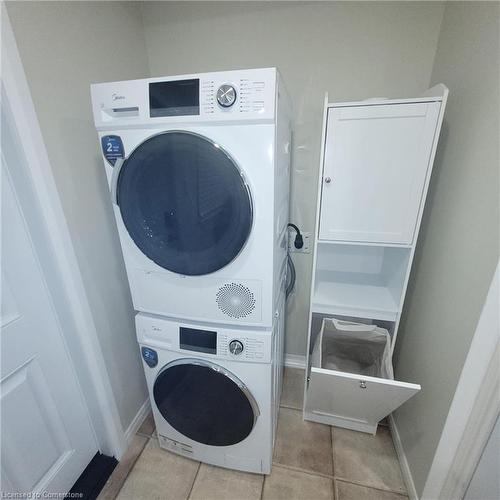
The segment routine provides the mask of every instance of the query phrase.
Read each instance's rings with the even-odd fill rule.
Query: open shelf
[[[355,243],[356,246],[382,247],[391,248],[389,247],[398,248],[410,248],[414,245],[411,244],[393,243],[367,242],[364,242],[360,241]],[[328,240],[318,239],[317,242],[320,245],[348,245],[353,246],[353,241],[333,240]]]
[[[344,244],[330,244],[326,245],[318,245],[315,278],[315,285],[312,302],[312,311],[317,313],[375,319],[395,322],[400,310],[401,296],[406,275],[410,249],[404,248],[359,245],[355,244],[348,245]]]
[[[399,308],[387,287],[367,284],[320,281],[316,283],[313,298],[312,311],[319,313],[337,315],[378,319],[392,321],[396,321]]]

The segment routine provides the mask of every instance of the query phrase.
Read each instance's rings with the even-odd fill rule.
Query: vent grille
[[[218,308],[225,314],[233,318],[242,318],[248,316],[255,308],[256,301],[253,292],[247,287],[239,283],[227,283],[218,290],[216,297]]]

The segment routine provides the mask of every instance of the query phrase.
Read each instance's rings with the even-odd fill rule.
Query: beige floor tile
[[[274,462],[280,464],[330,475],[333,473],[331,435],[329,426],[306,421],[303,420],[301,411],[281,407],[278,422],[277,437],[275,447]]]
[[[280,404],[281,406],[298,409],[302,409],[303,405],[304,375],[305,377],[304,371],[305,370],[285,367],[284,372],[284,377],[282,395]]]
[[[332,500],[333,496],[333,485],[331,479],[323,477],[284,468],[274,465],[271,474],[265,478],[263,492],[262,500]]]
[[[188,497],[198,470],[199,462],[194,461],[168,452],[159,448],[158,440],[151,438],[135,465],[118,496],[119,500],[154,500],[184,500]]]
[[[387,489],[398,492],[407,493],[403,480],[400,467],[388,427],[379,426],[375,437],[369,434],[333,427],[333,442],[335,473],[335,477],[361,483],[365,485],[383,489]]]
[[[361,500],[359,499],[368,500],[408,500],[408,497],[406,496],[391,492],[379,490],[355,484],[335,480],[336,500]]]
[[[260,500],[264,476],[260,475],[247,473],[216,467],[206,464],[202,464],[197,475],[189,500]]]
[[[140,435],[135,435],[132,440],[126,452],[114,470],[98,496],[98,500],[114,500],[122,487],[128,475],[133,467],[148,441],[148,438]]]
[[[155,430],[155,424],[152,412],[150,412],[141,425],[137,432],[141,434],[147,435],[149,436],[153,435],[153,434]]]

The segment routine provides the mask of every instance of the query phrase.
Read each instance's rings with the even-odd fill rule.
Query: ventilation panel
[[[238,319],[250,315],[255,308],[256,302],[254,294],[250,288],[239,283],[230,282],[232,283],[227,283],[220,287],[216,295],[216,301],[219,309],[227,316]]]

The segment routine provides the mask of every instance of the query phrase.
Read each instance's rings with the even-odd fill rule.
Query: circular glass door
[[[122,166],[117,183],[117,199],[125,227],[138,248],[158,265],[170,271],[184,275],[202,275],[214,272],[224,267],[237,256],[247,241],[252,225],[252,204],[249,189],[238,167],[231,157],[219,146],[206,138],[196,134],[182,131],[171,131],[151,137],[136,148]]]
[[[155,403],[161,414],[172,427],[185,436],[199,443],[215,446],[227,446],[236,444],[246,438],[252,430],[258,415],[257,404],[244,385],[236,377],[217,365],[197,360],[188,359],[172,362],[162,370],[155,381],[153,391]]]

